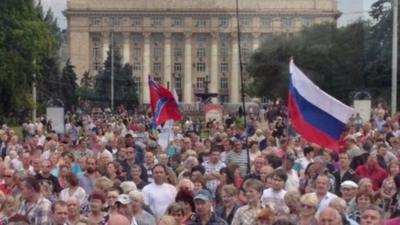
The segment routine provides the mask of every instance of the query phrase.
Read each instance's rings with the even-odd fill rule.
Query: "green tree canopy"
[[[121,56],[118,51],[115,51],[114,58],[114,106],[115,108],[122,104],[129,109],[135,104],[137,104],[136,88],[134,84],[131,65],[128,64],[122,65],[121,60]],[[110,107],[111,97],[111,51],[108,51],[106,60],[104,64],[104,69],[95,77],[94,92],[94,96],[92,96],[92,100],[96,101],[100,106],[106,107]]]
[[[370,14],[374,21],[358,21],[344,27],[337,28],[336,24],[320,24],[309,27],[289,38],[277,36],[262,45],[260,49],[253,54],[249,65],[247,69],[253,81],[249,88],[250,94],[259,96],[272,97],[278,96],[283,97],[287,96],[288,90],[288,66],[290,57],[293,57],[296,64],[322,89],[342,101],[349,103],[354,92],[362,90],[367,90],[376,98],[389,100],[391,79],[392,27],[392,9],[389,0],[378,0],[372,6]]]
[[[33,0],[2,0],[0,3],[0,99],[0,114],[7,114],[11,112],[19,112],[28,109],[32,107],[31,86],[34,79],[33,74],[40,76],[41,64],[36,62],[41,62],[43,58],[47,55],[54,45],[54,39],[50,29],[46,22],[41,19],[40,13],[34,4]]]

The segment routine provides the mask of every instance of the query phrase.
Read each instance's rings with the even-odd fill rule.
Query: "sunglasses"
[[[315,207],[313,206],[301,203],[300,207],[301,205],[301,208],[313,209]]]

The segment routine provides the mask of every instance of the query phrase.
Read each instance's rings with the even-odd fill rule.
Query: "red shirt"
[[[11,195],[11,189],[10,189],[4,184],[0,184],[0,192],[2,192],[6,195]]]
[[[355,173],[360,177],[365,178],[363,177],[369,178],[372,180],[373,186],[373,190],[376,191],[381,187],[383,181],[387,176],[387,172],[382,168],[378,166],[374,166],[376,167],[372,169],[370,169],[365,165],[361,165],[356,169]]]
[[[385,223],[385,225],[396,225],[400,224],[400,218],[396,218],[394,219],[386,220]]]

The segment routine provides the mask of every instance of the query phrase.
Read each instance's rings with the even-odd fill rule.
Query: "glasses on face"
[[[315,207],[313,206],[301,203],[300,207],[301,205],[301,208],[309,209],[313,209]]]

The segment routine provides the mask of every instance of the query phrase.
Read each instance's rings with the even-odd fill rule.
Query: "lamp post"
[[[111,44],[111,110],[113,113],[114,109],[114,22],[113,20],[113,25],[111,35],[111,39],[112,43]]]
[[[397,69],[398,41],[398,0],[393,0],[393,6],[392,4],[393,14],[393,26],[392,47],[392,84],[391,103],[392,115],[396,114],[397,108]]]

